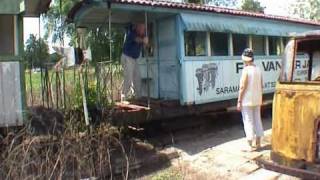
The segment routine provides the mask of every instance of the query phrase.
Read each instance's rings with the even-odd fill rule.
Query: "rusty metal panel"
[[[20,74],[20,62],[1,62],[0,65],[0,127],[15,126],[22,125],[23,121],[23,115],[22,108],[23,110],[22,101],[21,83]]]
[[[261,158],[260,158],[255,159],[255,160],[259,166],[265,169],[282,173],[294,176],[305,179],[319,179],[320,177],[320,173],[302,169],[289,167],[270,162]]]
[[[276,90],[274,98],[273,109],[272,146],[272,152],[291,160],[298,160],[310,162],[315,162],[316,137],[316,133],[320,115],[320,84],[308,84],[300,83],[298,84],[277,84]]]

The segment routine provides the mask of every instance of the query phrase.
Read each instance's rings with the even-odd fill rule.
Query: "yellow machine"
[[[320,31],[313,31],[295,36],[287,45],[283,56],[282,65],[282,71],[278,82],[276,86],[276,90],[274,95],[273,108],[272,143],[272,151],[271,156],[272,160],[283,165],[294,167],[298,167],[309,163],[314,164],[318,163],[320,159]]]

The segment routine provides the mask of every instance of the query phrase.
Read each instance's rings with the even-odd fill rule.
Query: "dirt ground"
[[[288,179],[298,179],[298,178],[290,176],[259,168],[254,161],[255,158],[265,154],[270,154],[271,126],[271,118],[265,118],[263,121],[265,132],[265,136],[262,143],[262,150],[255,152],[243,152],[242,150],[246,148],[246,139],[244,138],[244,134],[242,124],[238,122],[227,125],[217,129],[216,128],[211,132],[207,129],[200,135],[192,131],[189,133],[176,134],[173,136],[173,144],[169,146],[165,147],[164,151],[177,151],[181,157],[172,160],[170,167],[141,178],[142,179],[162,180],[163,179],[198,179],[204,180],[219,179],[255,179],[279,179],[283,180]],[[175,137],[176,139],[185,139],[180,141],[174,141]]]

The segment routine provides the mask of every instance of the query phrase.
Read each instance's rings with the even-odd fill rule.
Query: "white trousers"
[[[121,62],[124,72],[124,81],[123,85],[122,94],[123,95],[126,97],[135,96],[139,97],[140,95],[140,88],[141,84],[140,73],[138,63],[138,59],[134,59],[124,54],[122,54],[121,58]]]
[[[263,129],[261,118],[261,115],[260,106],[243,106],[241,111],[243,120],[244,128],[247,140],[253,140],[253,138],[258,137],[262,137],[264,132]]]

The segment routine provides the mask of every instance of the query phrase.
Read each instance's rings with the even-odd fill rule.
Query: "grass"
[[[66,106],[70,108],[82,106],[82,96],[80,82],[80,72],[78,66],[76,69],[72,68],[64,70],[64,73],[60,72],[58,73],[53,69],[48,70],[47,73],[44,69],[41,74],[41,72],[32,72],[30,81],[30,70],[25,71],[25,78],[26,88],[27,102],[29,106],[40,105],[42,104],[42,100],[49,106],[60,107],[64,104],[63,101],[64,98],[63,93],[66,97]],[[122,67],[118,64],[111,64],[103,65],[99,65],[100,72],[100,76],[97,76],[96,68],[92,66],[88,66],[87,70],[83,69],[83,73],[85,85],[86,92],[89,103],[93,103],[104,101],[108,101],[102,104],[108,104],[112,98],[116,98],[118,92],[121,88],[122,78]],[[63,73],[65,78],[65,88],[63,88]],[[113,81],[111,86],[111,84],[111,75],[112,73]],[[44,98],[42,98],[42,93],[44,93]]]
[[[147,179],[154,180],[180,180],[184,179],[184,177],[182,173],[176,168],[172,166],[171,167],[164,169],[152,175]]]
[[[180,180],[184,179],[184,176],[180,170],[173,166],[170,166],[170,167],[163,169],[154,173],[143,178],[141,179],[150,180]]]
[[[152,180],[191,180],[196,179],[194,180],[202,179],[200,180],[213,179],[222,179],[224,178],[218,175],[210,176],[210,178],[207,177],[207,174],[202,173],[190,167],[191,166],[186,163],[181,161],[176,164],[173,164],[169,167],[156,172],[141,179]]]

